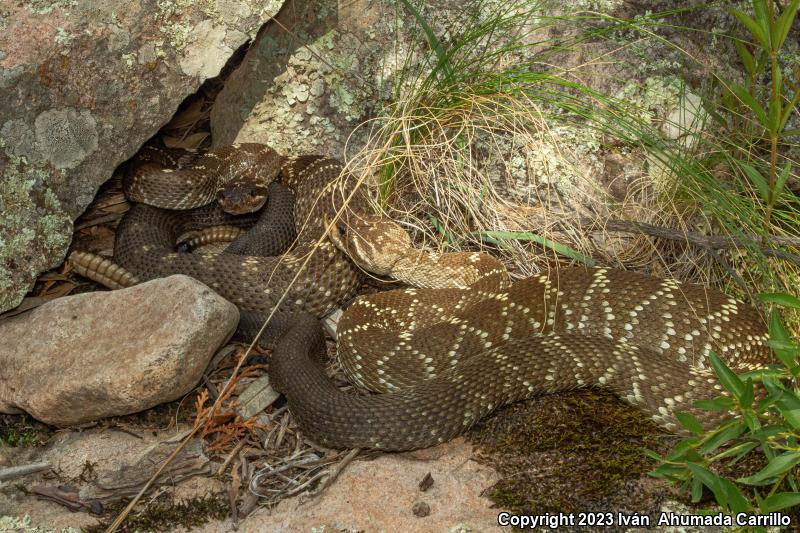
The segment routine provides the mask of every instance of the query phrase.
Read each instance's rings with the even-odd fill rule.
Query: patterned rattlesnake
[[[459,256],[448,267],[465,276],[446,289],[434,280],[430,289],[402,289],[361,297],[346,311],[339,324],[338,355],[350,380],[381,395],[342,394],[329,380],[318,362],[326,357],[323,334],[316,317],[354,293],[362,277],[343,251],[354,256],[359,264],[379,272],[430,278],[432,272],[425,256],[407,246],[411,243],[399,228],[367,217],[365,199],[350,176],[334,181],[342,168],[333,161],[305,156],[282,164],[282,181],[296,192],[298,245],[282,259],[218,254],[177,254],[171,250],[178,234],[199,224],[190,216],[139,205],[131,210],[119,228],[114,258],[125,268],[114,272],[108,263],[89,265],[85,256],[74,257],[84,272],[101,271],[114,278],[129,274],[144,279],[180,272],[195,276],[238,305],[248,319],[268,313],[296,273],[306,252],[312,256],[265,332],[276,345],[270,372],[276,388],[285,394],[301,429],[316,442],[335,447],[370,447],[399,450],[429,446],[451,438],[500,405],[541,393],[594,385],[605,386],[670,430],[676,430],[675,410],[695,412],[706,424],[713,420],[690,406],[694,400],[718,395],[721,387],[705,363],[710,349],[722,355],[736,371],[761,367],[769,361],[764,322],[755,310],[714,290],[623,271],[575,268],[561,269],[553,279],[540,275],[510,284],[506,274],[490,257],[471,254]],[[355,192],[350,211],[363,214],[342,219],[330,237],[313,246],[350,192]],[[242,146],[235,157],[264,148]]]

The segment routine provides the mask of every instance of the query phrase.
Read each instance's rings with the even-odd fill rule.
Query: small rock
[[[190,391],[199,380],[214,353],[230,336],[238,324],[238,309],[203,284],[187,276],[177,275],[117,291],[88,293],[53,300],[29,312],[0,321],[0,412],[17,413],[21,410],[46,423],[61,426],[77,424],[110,416],[133,413],[179,398]]]
[[[414,503],[412,507],[412,511],[415,516],[420,517],[427,517],[430,513],[430,506],[425,502],[419,501]]]
[[[433,478],[429,471],[420,482],[418,487],[420,491],[424,492],[433,486],[434,482]]]

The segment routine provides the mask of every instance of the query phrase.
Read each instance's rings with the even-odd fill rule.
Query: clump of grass
[[[652,111],[579,82],[573,70],[556,66],[561,55],[623,31],[662,41],[657,32],[676,11],[638,16],[630,21],[590,12],[547,18],[531,3],[504,3],[498,6],[481,0],[469,4],[460,23],[451,26],[448,39],[440,39],[422,9],[407,0],[402,3],[416,22],[421,41],[407,55],[392,98],[378,117],[363,126],[370,128],[369,142],[347,161],[349,167],[375,186],[375,208],[401,221],[420,241],[441,249],[490,247],[503,258],[514,273],[523,275],[545,269],[555,261],[605,264],[714,284],[722,277],[734,280],[739,295],[746,295],[750,285],[769,290],[786,290],[800,270],[791,234],[798,234],[797,197],[764,192],[795,175],[793,170],[763,170],[767,188],[742,180],[744,166],[730,163],[743,152],[756,156],[761,142],[721,135],[715,120],[732,109],[697,104],[693,93],[679,87],[677,116],[655,120]],[[598,176],[604,165],[591,165],[597,153],[621,154],[625,168],[618,176],[621,192]],[[555,25],[569,29],[556,40],[545,35]],[[589,155],[575,152],[576,147],[598,145]],[[792,101],[783,99],[782,114],[791,113]],[[707,232],[721,237],[710,244],[702,239]],[[614,61],[612,55],[587,61]]]

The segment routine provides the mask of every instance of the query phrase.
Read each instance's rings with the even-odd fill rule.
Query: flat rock
[[[262,24],[277,12],[283,0],[223,0],[196,2],[169,0],[101,0],[71,1],[4,2],[0,12],[0,312],[16,307],[40,273],[61,263],[70,241],[73,221],[89,204],[101,184],[172,116],[179,104],[208,78],[216,76],[235,50],[254,37]]]
[[[24,411],[44,422],[59,426],[77,424],[105,417],[137,412],[183,396],[195,386],[213,355],[235,330],[239,316],[236,307],[196,280],[182,275],[176,275],[117,291],[88,293],[53,300],[29,312],[0,321],[0,369],[0,412],[13,413]]]

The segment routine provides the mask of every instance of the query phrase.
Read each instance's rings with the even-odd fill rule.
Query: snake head
[[[366,271],[379,275],[392,275],[395,264],[413,250],[409,235],[396,223],[389,219],[376,215],[358,215],[334,220],[326,219],[326,226],[329,230],[328,235],[332,242],[358,265]]]
[[[324,227],[328,229],[327,235],[336,246],[338,248],[344,253],[350,255],[347,238],[347,224],[340,218],[331,219],[328,215],[324,215]]]
[[[228,213],[236,215],[244,214],[256,211],[262,208],[267,200],[268,192],[268,187],[243,180],[239,180],[227,183],[224,187],[218,190],[218,201],[223,210]]]

